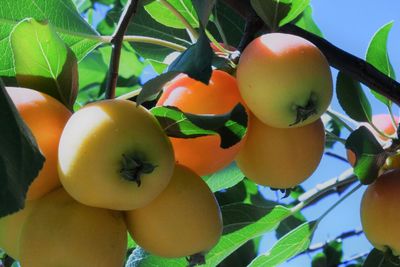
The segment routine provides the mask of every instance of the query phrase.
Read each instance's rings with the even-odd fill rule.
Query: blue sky
[[[312,5],[314,12],[314,19],[322,31],[326,39],[335,45],[359,57],[364,58],[370,39],[379,28],[390,21],[395,21],[388,40],[389,55],[395,70],[399,76],[400,58],[400,2],[396,0],[383,0],[379,1],[365,0],[339,0],[331,1],[313,0]],[[343,232],[361,228],[359,212],[360,199],[365,188],[364,187],[346,200],[326,217],[317,229],[312,244],[335,238]],[[316,172],[302,185],[307,189],[311,188],[320,183],[334,177],[347,169],[349,165],[336,159],[325,156]],[[363,235],[362,235],[345,240],[343,244],[345,260],[359,253],[369,251],[372,247]],[[322,200],[318,205],[304,210],[304,215],[309,219],[315,219],[340,198],[335,195]],[[284,267],[301,267],[310,266],[312,255],[302,255],[280,266]],[[264,237],[260,252],[268,250],[276,240],[273,235],[269,234]],[[375,114],[386,112],[385,107],[370,96],[367,90]],[[334,151],[344,157],[345,151],[342,145],[336,143]],[[332,108],[343,113],[335,98],[332,103]],[[332,69],[335,81],[337,71]]]

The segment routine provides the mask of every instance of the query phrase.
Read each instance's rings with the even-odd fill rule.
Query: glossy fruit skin
[[[299,127],[290,129],[274,128],[264,124],[251,113],[250,118],[246,142],[239,153],[236,159],[237,165],[246,176],[258,184],[275,188],[284,189],[293,187],[299,184],[309,177],[315,170],[318,166],[322,157],[324,151],[325,135],[323,123],[320,119],[303,127]]]
[[[103,267],[118,266],[123,266],[127,247],[127,241],[126,226],[121,212],[114,211],[86,206],[79,203],[70,197],[64,189],[61,188],[43,197],[27,218],[21,233],[20,242],[20,260],[21,266],[32,267],[53,267],[58,266],[66,267],[89,266]]]
[[[291,128],[306,125],[316,120],[325,112],[332,98],[332,81],[331,72],[327,60],[317,47],[310,42],[300,37],[288,34],[278,33],[269,33],[261,36],[252,41],[245,49],[240,58],[237,68],[237,80],[241,94],[248,108],[264,123],[276,128]],[[305,107],[310,101],[315,102],[316,112],[300,123],[295,124],[297,116],[297,106]]]
[[[222,220],[220,210],[217,201],[205,182],[199,176],[189,169],[180,165],[176,165],[174,174],[168,187],[153,201],[148,205],[142,208],[125,212],[128,230],[132,237],[137,243],[140,246],[151,253],[163,257],[178,257],[189,256],[201,252],[205,252],[212,248],[218,241],[222,233]]]
[[[75,113],[68,122],[61,137],[59,151],[59,173],[61,182],[70,195],[81,203],[91,206],[116,210],[129,210],[143,206],[155,198],[167,185],[172,175],[175,163],[172,147],[170,142],[156,119],[149,111],[133,102],[126,100],[105,100],[90,104]],[[124,179],[121,174],[123,155],[135,155],[156,167],[151,173],[141,175],[140,187],[136,182]]]
[[[60,186],[57,170],[57,157],[59,140],[64,127],[72,113],[63,105],[51,96],[31,89],[12,87],[6,87],[6,90],[16,107],[19,113],[24,121],[30,129],[38,144],[40,150],[46,159],[43,166],[38,175],[29,187],[26,198],[28,200],[32,200],[37,199],[49,192]]]
[[[157,102],[157,106],[173,106],[177,107],[184,112],[196,114],[223,114],[229,112],[239,103],[243,103],[238,90],[235,78],[222,71],[214,70],[211,77],[209,86],[183,75],[174,80],[166,86],[161,97]],[[218,135],[208,136],[187,139],[181,138],[170,138],[174,149],[175,157],[178,163],[187,166],[201,176],[211,174],[229,165],[234,159],[243,143],[243,140],[231,147],[226,149],[220,148],[220,138]]]
[[[372,116],[372,123],[380,130],[386,134],[390,136],[395,134],[397,129],[394,128],[391,118],[389,114],[376,114]],[[385,165],[382,167],[386,170],[389,169],[400,168],[400,155],[394,155],[396,156],[389,157],[386,161]],[[374,135],[378,141],[384,142],[388,140],[388,138],[381,135],[373,129],[369,123],[361,124],[365,125]],[[347,158],[351,166],[355,166],[356,158],[355,153],[348,149],[346,152]],[[399,123],[399,117],[395,116],[394,119],[397,124]]]
[[[19,260],[19,240],[22,228],[26,220],[38,200],[34,201],[27,201],[24,208],[12,214],[0,218],[0,248],[4,251],[10,256],[14,259]]]
[[[400,219],[400,214],[398,211],[400,208],[400,170],[393,170],[385,173],[379,177],[373,184],[369,185],[364,194],[361,203],[361,207],[360,211],[361,215],[361,220],[364,232],[367,238],[372,244],[376,248],[382,251],[386,251],[386,248],[390,248],[395,256],[400,256],[400,232],[397,231]]]

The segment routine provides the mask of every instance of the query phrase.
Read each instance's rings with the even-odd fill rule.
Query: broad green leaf
[[[228,234],[223,236],[218,243],[206,256],[206,266],[215,266],[219,263],[229,255],[248,241],[260,236],[276,228],[280,221],[281,221],[287,217],[291,214],[290,210],[282,206],[276,206],[265,216],[258,220],[254,222],[249,221],[249,225],[246,226],[237,231]],[[230,225],[226,225],[223,227],[231,227]]]
[[[276,238],[279,239],[300,225],[306,222],[307,221],[305,217],[300,213],[297,213],[287,218],[281,222],[276,230]]]
[[[297,19],[296,18],[295,25],[296,25],[303,29],[315,34],[316,35],[322,37],[323,37],[323,35],[321,31],[313,19],[312,15],[313,11],[311,6],[309,5]]]
[[[372,113],[370,104],[366,96],[361,87],[360,83],[354,80],[343,72],[339,72],[337,77],[336,88],[337,97],[340,104],[344,111],[353,119],[362,122],[366,122],[371,121],[371,113]]]
[[[13,213],[24,207],[25,198],[28,188],[43,166],[45,159],[41,153],[35,140],[31,132],[23,121],[7,93],[2,81],[0,79],[0,141],[0,189],[0,217]]]
[[[177,57],[169,66],[168,71],[152,79],[145,83],[142,90],[137,99],[137,103],[140,104],[155,96],[160,93],[164,84],[174,78],[180,73],[185,73],[190,77],[206,84],[208,83],[212,73],[211,63],[212,63],[213,52],[210,46],[209,40],[203,30],[202,30],[199,38],[196,43],[192,45]]]
[[[310,0],[291,0],[291,4],[289,12],[284,18],[280,20],[279,25],[281,27],[286,24],[292,21],[298,17],[309,5],[310,4]]]
[[[79,13],[83,13],[84,12],[92,6],[92,4],[90,0],[72,0],[74,3],[79,12]]]
[[[20,86],[37,90],[45,93],[57,99],[71,109],[75,101],[78,88],[78,78],[77,61],[75,56],[72,52],[58,36],[56,32],[52,26],[46,23],[40,23],[33,19],[25,19],[16,25],[10,36],[11,45],[13,54],[17,81]]]
[[[210,175],[203,177],[204,181],[205,180],[212,191],[215,192],[233,187],[244,179],[244,175],[241,171],[236,165],[237,164],[233,163],[232,164],[222,170],[219,171]]]
[[[281,19],[285,18],[290,12],[291,8],[291,4],[292,0],[250,0],[251,5],[261,19],[268,25],[271,30],[276,30],[280,23]]]
[[[186,25],[172,12],[168,5],[172,6],[191,26],[197,28],[199,26],[198,18],[191,0],[164,0],[162,1],[158,0],[154,0],[144,6],[146,10],[154,20],[168,27],[179,29],[186,29]],[[165,1],[168,4],[164,4]]]
[[[148,253],[140,247],[137,247],[131,254],[128,258],[127,263],[126,261],[125,267],[147,267],[151,266],[156,267],[168,267],[172,266],[177,267],[187,267],[188,263],[186,259],[184,258],[173,258],[171,259],[159,257]]]
[[[392,64],[391,64],[387,50],[387,45],[389,33],[393,25],[393,22],[390,22],[380,28],[374,35],[371,40],[367,50],[366,58],[367,62],[371,64],[383,73],[394,79],[395,79],[395,73]],[[389,107],[391,105],[391,101],[385,97],[381,95],[374,90],[370,90],[375,96],[376,98]]]
[[[385,162],[387,155],[379,143],[374,136],[365,126],[361,126],[361,127],[351,133],[347,139],[345,145],[346,148],[354,152],[356,156],[356,163],[354,167],[354,173],[360,180],[364,184],[369,184],[373,182],[378,176],[379,171]]]
[[[252,261],[249,267],[268,266],[272,267],[282,263],[294,256],[302,252],[308,248],[311,239],[317,224],[314,220],[313,222],[307,222],[301,225],[287,234],[276,242],[272,248],[266,253],[259,256]]]
[[[55,29],[64,42],[70,47],[75,54],[78,60],[81,60],[84,56],[101,43],[101,38],[96,31],[92,29],[80,15],[74,4],[71,0],[57,0],[45,1],[23,0],[2,0],[0,7],[0,76],[15,76],[10,44],[8,37],[15,25],[20,21],[26,18],[33,18],[39,21],[48,21]]]
[[[151,110],[152,114],[156,117],[168,136],[180,138],[195,138],[201,136],[218,134],[221,140],[220,147],[223,148],[228,148],[237,143],[243,138],[246,132],[247,122],[247,115],[244,107],[239,103],[232,111],[225,114],[217,115],[207,115],[184,113],[175,107],[166,106],[156,107]]]

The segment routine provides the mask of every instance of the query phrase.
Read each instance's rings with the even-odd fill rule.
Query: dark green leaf
[[[35,1],[29,0],[2,0],[0,7],[0,18],[1,22],[0,37],[0,76],[13,76],[15,75],[10,43],[8,38],[12,30],[17,23],[26,18],[33,18],[39,21],[47,21],[51,24],[64,42],[71,48],[78,60],[80,60],[93,49],[103,41],[96,31],[94,31],[80,15],[77,10],[73,2],[69,0]]]
[[[317,25],[314,21],[312,15],[312,7],[309,5],[297,19],[296,18],[295,25],[296,25],[303,29],[304,29],[318,36],[323,37],[323,35],[321,31]]]
[[[343,251],[342,242],[340,241],[335,240],[335,241],[330,242],[323,248],[323,252],[326,256],[327,261],[327,265],[328,267],[333,266],[337,266],[341,263],[343,255]]]
[[[160,75],[152,79],[145,84],[137,99],[137,103],[140,104],[157,95],[160,93],[164,84],[172,79],[180,73],[185,73],[190,77],[206,84],[208,83],[212,73],[211,63],[212,63],[213,52],[208,39],[204,31],[203,30],[196,44],[191,46],[175,59],[169,67],[167,72]]]
[[[327,262],[327,256],[323,253],[317,253],[312,259],[312,267],[332,267],[334,266],[329,266]]]
[[[323,114],[322,118],[325,128],[326,131],[328,131],[334,135],[338,137],[340,137],[342,126],[335,120],[332,117],[324,115]],[[326,148],[333,148],[333,145],[337,142],[334,140],[326,140],[325,145]]]
[[[6,92],[2,82],[0,79],[0,119],[1,125],[0,138],[1,142],[0,149],[0,217],[13,213],[24,207],[25,196],[29,186],[40,171],[44,163],[45,159],[41,153],[35,140],[31,132],[21,118],[12,101]]]
[[[291,0],[250,0],[251,5],[261,19],[268,25],[271,30],[276,30],[279,25],[281,20],[286,17],[290,13],[291,7]]]
[[[391,29],[393,25],[393,21],[383,26],[376,32],[372,38],[368,47],[366,56],[366,60],[383,73],[394,79],[395,79],[395,73],[392,65],[389,58],[387,50],[387,46],[388,36]],[[381,95],[374,90],[370,90],[375,96],[376,98],[389,107],[391,105],[391,101],[385,97]]]
[[[381,167],[384,163],[387,157],[386,153],[381,146],[374,136],[365,126],[361,126],[361,127],[351,133],[349,137],[347,138],[345,146],[346,148],[351,150],[355,153],[356,157],[356,163],[354,167],[354,173],[360,180],[364,184],[370,184],[377,178],[379,171]]]
[[[297,213],[287,218],[281,222],[276,230],[276,236],[278,240],[291,231],[307,221],[305,217],[300,213]]]
[[[10,37],[15,67],[17,81],[20,86],[37,90],[45,93],[57,99],[71,109],[75,101],[78,87],[78,80],[77,59],[73,53],[58,36],[53,27],[47,23],[40,23],[33,19],[26,19],[16,25]]]
[[[397,262],[395,259],[391,260],[386,260],[385,257],[384,253],[376,249],[372,249],[370,253],[368,255],[363,265],[363,267],[398,267],[400,263],[397,259]]]
[[[371,107],[369,102],[363,91],[359,82],[357,82],[343,72],[339,72],[337,78],[336,89],[337,97],[341,106],[346,113],[353,119],[362,122],[367,122],[371,120]]]
[[[307,222],[301,225],[287,234],[276,242],[272,248],[266,253],[260,255],[253,260],[249,266],[249,267],[264,266],[275,266],[282,263],[301,252],[305,251],[308,247],[313,234],[317,225],[318,224],[314,221],[310,222]]]
[[[198,17],[204,28],[206,27],[208,21],[212,10],[214,6],[216,0],[194,0],[192,1]]]
[[[167,135],[172,137],[185,138],[193,138],[213,134],[219,134],[221,138],[221,142],[220,146],[223,148],[228,148],[241,140],[245,135],[247,127],[247,115],[244,107],[240,104],[239,104],[233,108],[232,111],[225,114],[217,115],[204,115],[185,113],[181,112],[177,107],[156,107],[151,110],[152,114],[157,118]]]

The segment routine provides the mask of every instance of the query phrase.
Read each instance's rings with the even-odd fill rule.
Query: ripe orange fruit
[[[332,98],[332,79],[329,65],[325,57],[317,47],[307,40],[294,35],[279,33],[272,33],[262,35],[254,40],[246,47],[241,56],[237,68],[237,80],[240,92],[248,108],[258,119],[272,127],[285,128],[303,126],[317,120],[326,110]]]
[[[46,159],[43,167],[39,174],[30,186],[27,193],[27,200],[31,200],[40,198],[45,194],[60,186],[57,170],[58,148],[60,137],[64,127],[71,115],[71,113],[65,106],[49,95],[31,89],[12,87],[7,87],[6,89],[22,118],[32,132],[36,140],[41,151]]]
[[[198,114],[223,114],[229,112],[239,103],[243,103],[239,92],[237,86],[235,78],[222,71],[214,70],[210,79],[209,86],[183,75],[179,76],[166,86],[161,97],[157,102],[157,106],[175,106],[184,112]],[[229,165],[234,159],[243,143],[243,140],[230,148],[224,149],[220,147],[220,137],[215,135],[187,139],[170,137],[174,149],[175,157],[178,163],[188,167],[201,176],[213,173]]]
[[[324,127],[321,119],[305,126],[288,129],[271,127],[263,123],[251,113],[246,141],[236,159],[238,166],[247,177],[258,184],[281,189],[290,188],[295,186],[307,179],[316,169],[322,157],[324,149],[325,137]]]
[[[166,189],[153,201],[145,207],[125,212],[128,230],[134,240],[147,251],[156,255],[163,257],[178,257],[189,256],[197,253],[209,251],[218,241],[222,233],[222,220],[220,210],[217,202],[213,194],[201,177],[200,177],[192,171],[184,166],[176,165],[174,173],[170,183]]]
[[[391,249],[395,256],[400,256],[400,231],[398,231],[398,227],[400,219],[400,214],[398,211],[400,208],[400,170],[393,170],[387,172],[380,176],[378,178],[373,184],[369,185],[364,193],[361,204],[361,220],[364,232],[367,238],[372,244],[376,248],[382,251],[389,249]]]

